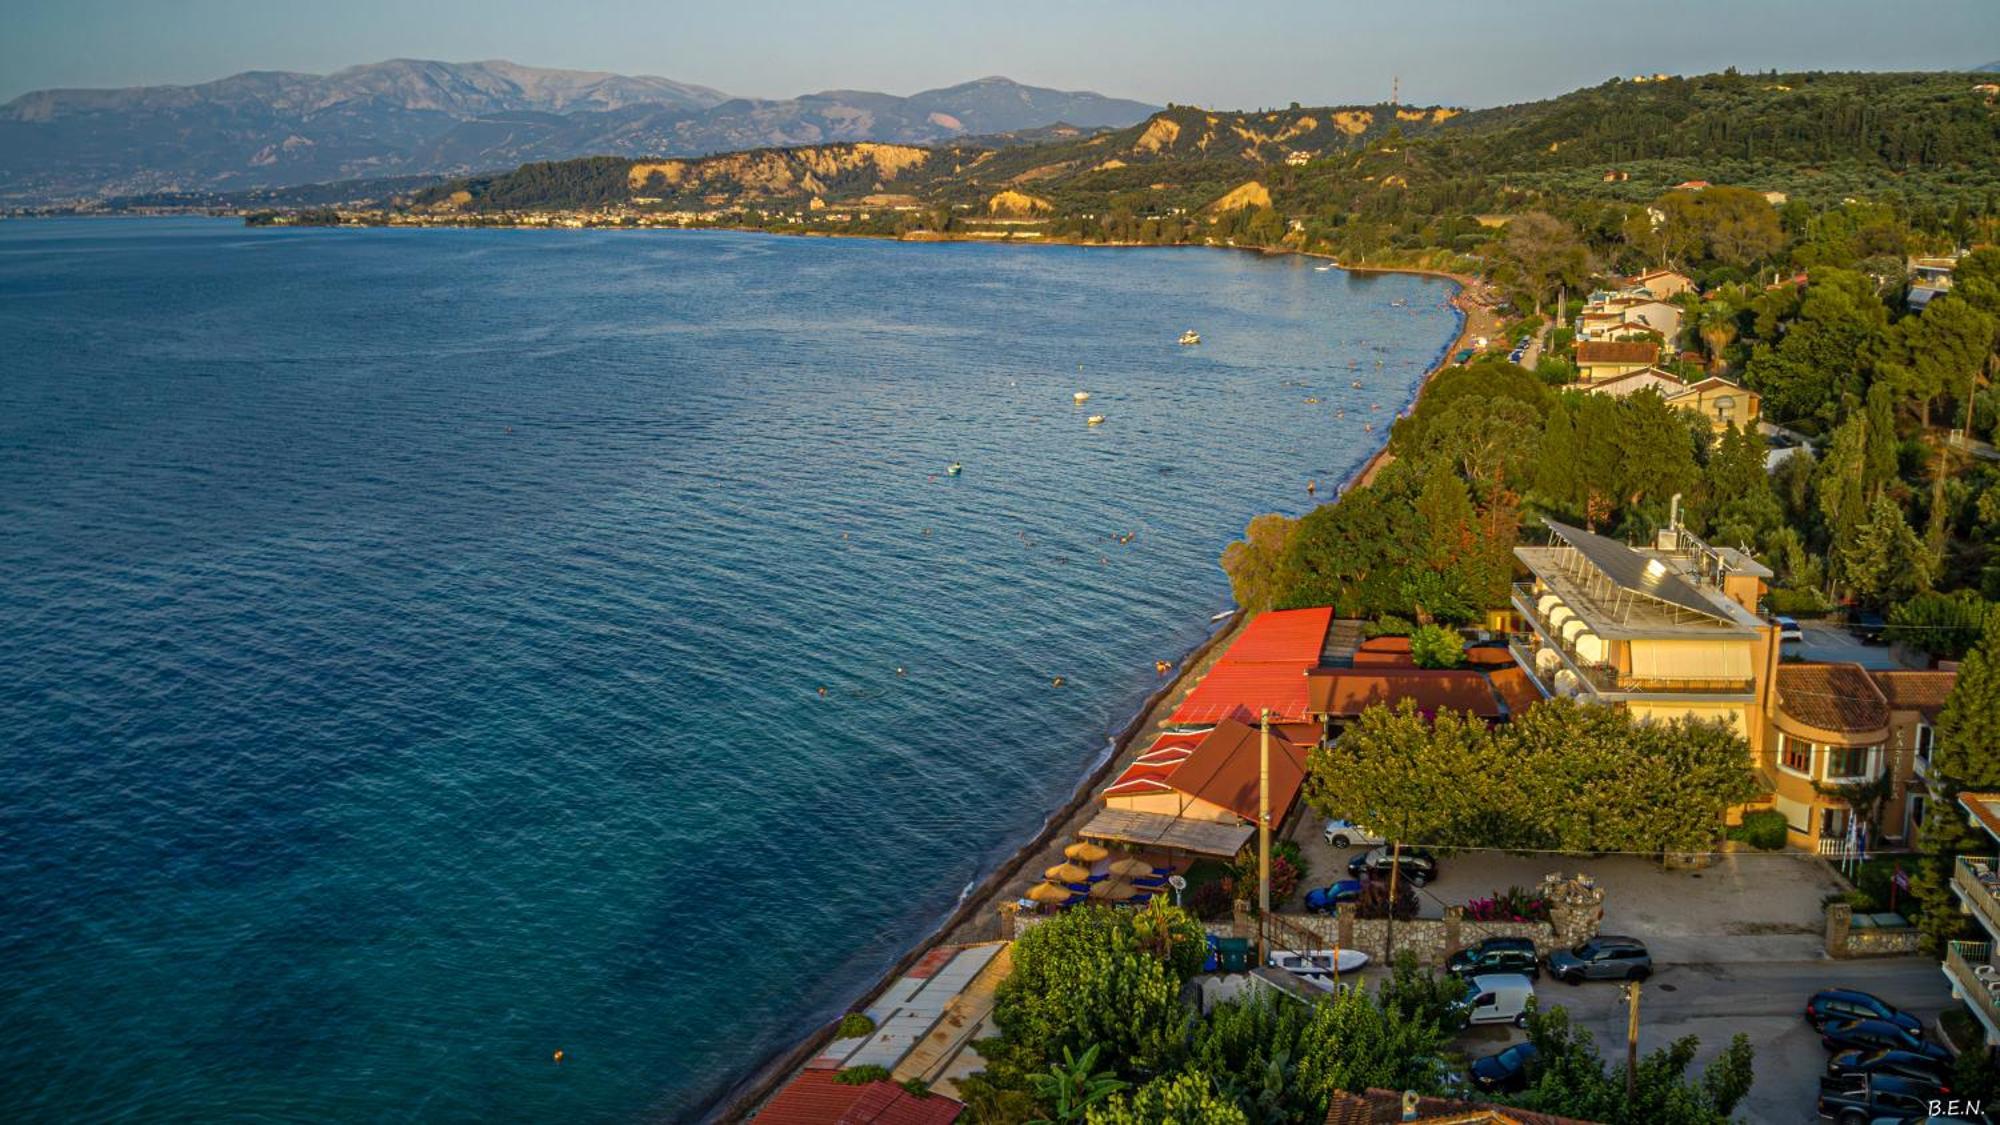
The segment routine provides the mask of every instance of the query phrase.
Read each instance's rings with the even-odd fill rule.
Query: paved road
[[[1695,1067],[1704,1066],[1739,1032],[1749,1035],[1756,1052],[1755,1084],[1748,1100],[1735,1111],[1738,1120],[1775,1123],[1816,1121],[1814,1101],[1828,1054],[1802,1016],[1803,1003],[1814,991],[1837,984],[1872,992],[1932,1022],[1951,1002],[1938,962],[1917,958],[1838,962],[1827,960],[1676,965],[1659,968],[1642,992],[1640,1050],[1647,1053],[1689,1034],[1701,1039]],[[1622,1060],[1627,1013],[1620,985],[1604,981],[1571,986],[1544,981],[1538,991],[1542,1004],[1567,1008],[1575,1024],[1590,1031],[1606,1060]],[[1525,1036],[1510,1029],[1482,1028],[1470,1033],[1462,1045],[1470,1056],[1488,1053]]]

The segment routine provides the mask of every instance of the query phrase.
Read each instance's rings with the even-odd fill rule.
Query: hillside
[[[470,172],[589,155],[695,155],[760,147],[851,141],[931,143],[974,134],[1001,134],[1064,122],[1085,128],[1130,125],[1154,107],[1096,94],[1031,87],[994,77],[903,97],[865,91],[831,91],[788,99],[746,99],[664,78],[531,68],[507,62],[452,63],[394,59],[324,75],[255,71],[200,85],[33,92],[0,107],[0,203],[30,203],[156,193],[215,193],[343,180]]]

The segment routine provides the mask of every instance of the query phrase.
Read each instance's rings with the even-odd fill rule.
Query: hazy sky
[[[2000,0],[1405,0],[1292,0],[1264,3],[1101,0],[962,2],[710,0],[700,3],[617,0],[8,0],[0,9],[0,100],[43,87],[194,83],[253,68],[321,72],[397,56],[466,61],[501,57],[525,64],[660,75],[749,96],[780,97],[837,87],[907,93],[994,73],[1041,85],[1228,108],[1362,102],[1384,99],[1398,74],[1405,102],[1486,105],[1533,99],[1635,72],[1696,73],[1724,69],[1963,69],[2000,59]]]

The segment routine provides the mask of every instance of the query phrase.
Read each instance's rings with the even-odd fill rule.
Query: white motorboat
[[[1183,346],[1189,346],[1201,344],[1201,337],[1194,329],[1188,329],[1178,338],[1178,343]]]
[[[1102,424],[1106,419],[1104,415],[1099,414],[1095,414],[1087,417],[1087,425],[1094,427]]]
[[[1078,391],[1073,394],[1073,402],[1080,405],[1088,401],[1091,397],[1090,392]]]
[[[1319,983],[1330,985],[1336,975],[1352,973],[1364,967],[1370,960],[1368,953],[1352,949],[1323,949],[1306,951],[1302,953],[1278,952],[1270,954],[1269,965]]]

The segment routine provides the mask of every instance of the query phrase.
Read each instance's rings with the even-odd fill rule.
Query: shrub
[[[1385,614],[1363,625],[1364,637],[1370,639],[1383,636],[1409,636],[1413,632],[1414,626],[1412,622],[1392,614]]]
[[[1962,590],[1949,594],[1924,592],[1892,608],[1887,617],[1886,639],[1893,643],[1902,643],[1942,659],[1961,659],[1979,641],[1989,606],[1976,591]]]
[[[928,1082],[920,1078],[912,1077],[899,1083],[903,1089],[914,1097],[920,1099],[929,1098],[931,1094]]]
[[[1775,588],[1768,593],[1767,603],[1772,613],[1787,615],[1816,615],[1826,613],[1831,607],[1824,595],[1815,587]]]
[[[1297,890],[1301,877],[1300,869],[1281,856],[1273,855],[1270,866],[1271,900],[1274,907],[1288,901]]]
[[[1191,889],[1185,899],[1185,907],[1198,918],[1209,921],[1232,913],[1234,896],[1220,881],[1200,884]]]
[[[1781,849],[1786,845],[1787,823],[1784,814],[1775,810],[1761,810],[1745,814],[1740,825],[1728,829],[1726,834],[1729,839],[1745,843],[1761,850],[1772,851]]]
[[[1467,917],[1479,921],[1546,922],[1551,920],[1550,903],[1538,894],[1517,886],[1513,886],[1488,898],[1470,900],[1466,905]]]
[[[1354,907],[1355,916],[1364,919],[1376,919],[1387,918],[1390,912],[1390,898],[1388,881],[1384,879],[1372,879],[1365,882],[1360,896],[1356,901]],[[1395,902],[1394,915],[1397,920],[1408,920],[1414,918],[1418,911],[1417,897],[1407,880],[1399,880]]]
[[[844,1016],[836,1029],[835,1037],[839,1039],[858,1038],[872,1033],[877,1026],[872,1018],[863,1013],[851,1012]]]
[[[843,1069],[836,1074],[835,1080],[840,1083],[850,1085],[863,1085],[880,1080],[888,1080],[892,1074],[888,1069],[878,1065],[864,1065]]]
[[[1434,624],[1421,626],[1410,635],[1411,660],[1420,668],[1454,668],[1463,661],[1465,640],[1462,635],[1448,627]]]

